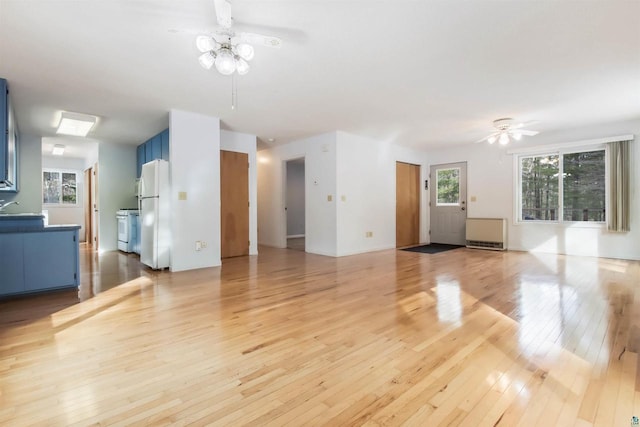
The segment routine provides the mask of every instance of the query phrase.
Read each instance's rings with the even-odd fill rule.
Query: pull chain
[[[236,109],[237,101],[237,93],[236,80],[235,73],[231,75],[232,79],[231,92],[231,109],[234,110]]]

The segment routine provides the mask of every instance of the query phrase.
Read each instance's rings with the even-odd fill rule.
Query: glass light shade
[[[254,56],[254,48],[250,45],[249,44],[241,43],[242,44],[238,44],[235,48],[236,53],[242,58],[247,61],[250,61]]]
[[[200,65],[204,68],[208,70],[212,67],[216,59],[216,57],[214,53],[210,51],[204,53],[198,58]]]
[[[196,38],[196,45],[199,51],[203,52],[207,52],[213,50],[217,49],[216,48],[217,43],[216,42],[212,37],[208,36],[201,35]]]
[[[248,73],[249,69],[250,68],[248,62],[241,58],[236,59],[236,69],[239,75],[244,75]]]
[[[491,144],[495,143],[497,139],[495,135],[491,135],[493,136],[490,136],[487,140],[489,144]]]
[[[499,142],[501,145],[505,145],[509,143],[509,137],[507,133],[502,133],[499,138]]]
[[[236,62],[234,56],[229,49],[220,49],[217,56],[215,60],[215,64],[216,68],[221,74],[226,75],[231,75],[236,69]]]
[[[513,132],[512,134],[513,138],[517,141],[520,141],[522,137],[522,134],[517,132]]]

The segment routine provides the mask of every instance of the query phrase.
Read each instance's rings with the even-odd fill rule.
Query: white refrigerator
[[[140,238],[140,261],[153,269],[162,269],[170,267],[170,231],[169,216],[170,212],[169,197],[169,165],[167,161],[159,159],[143,164],[139,186],[139,206],[141,223]]]

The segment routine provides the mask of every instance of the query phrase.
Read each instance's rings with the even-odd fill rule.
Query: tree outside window
[[[46,170],[43,173],[43,204],[54,204],[73,205],[77,204],[77,177],[75,172],[66,172]]]
[[[450,169],[441,169],[437,170],[436,182],[437,188],[437,205],[457,205],[460,201],[460,192],[459,188],[460,172],[460,168],[454,168]]]
[[[559,154],[547,154],[520,158],[520,220],[549,221],[565,221],[604,222],[606,218],[605,155],[605,150]]]

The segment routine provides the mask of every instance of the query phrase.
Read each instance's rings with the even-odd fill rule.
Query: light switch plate
[[[187,192],[183,191],[179,192],[178,193],[178,200],[187,200]]]
[[[332,195],[328,195],[327,198],[327,199],[330,203],[332,200]]]

